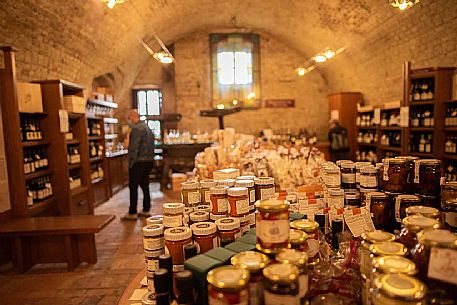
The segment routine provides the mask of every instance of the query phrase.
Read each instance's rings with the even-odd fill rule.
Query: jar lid
[[[185,207],[184,210],[184,214],[187,214],[188,215],[193,212],[194,209],[191,207]]]
[[[290,263],[275,263],[269,265],[263,269],[263,275],[269,280],[274,282],[285,283],[290,283],[294,281],[298,278],[299,274],[299,269],[294,265]]]
[[[383,158],[383,163],[386,164],[392,164],[399,165],[406,164],[406,160],[401,158],[385,158],[384,160]]]
[[[217,229],[216,224],[215,224],[211,222],[200,222],[191,225],[191,228],[194,235],[207,235],[211,234],[216,233]]]
[[[441,160],[435,159],[420,159],[422,160],[418,160],[415,162],[419,162],[420,165],[439,165],[441,164]]]
[[[235,179],[240,180],[250,180],[254,181],[255,177],[256,178],[254,175],[242,175],[244,176],[240,176]]]
[[[421,215],[412,215],[405,217],[402,221],[404,226],[410,230],[416,232],[417,232],[424,229],[435,228],[439,228],[440,226],[439,221],[433,218],[429,218]]]
[[[259,177],[254,180],[255,184],[256,185],[274,185],[274,181],[275,182],[273,177]]]
[[[395,235],[381,230],[374,230],[376,231],[366,232],[361,234],[362,239],[367,242],[371,243],[387,241],[394,241],[395,239]]]
[[[300,220],[295,220],[290,223],[290,227],[294,229],[296,229],[304,231],[307,233],[312,233],[317,229],[319,228],[319,224],[317,222],[310,219],[298,219]]]
[[[231,264],[237,268],[242,269],[246,269],[251,272],[258,272],[264,268],[268,265],[270,260],[266,255],[259,252],[253,251],[245,251],[235,255],[231,259]]]
[[[198,189],[200,184],[196,181],[189,181],[181,183],[181,188],[184,190],[191,190]]]
[[[385,241],[383,242],[379,242],[371,244],[369,247],[370,252],[381,256],[390,255],[396,255],[403,256],[405,255],[407,250],[403,244],[396,242],[389,241]]]
[[[219,180],[218,183],[219,186],[224,186],[233,187],[235,184],[235,180],[233,179],[225,179],[223,180]]]
[[[446,205],[457,206],[457,198],[450,198],[452,199],[447,199],[445,202]]]
[[[210,194],[215,195],[222,195],[226,194],[229,187],[228,186],[218,185],[219,186],[212,187],[208,190],[210,190]]]
[[[164,254],[164,248],[163,248],[156,250],[152,250],[144,249],[144,253],[146,258],[153,259],[159,260],[158,259],[158,257],[163,254]]]
[[[273,198],[269,198],[271,199],[265,199],[256,201],[255,203],[255,207],[261,211],[272,212],[278,211],[287,210],[289,206],[289,202],[285,200],[281,200]]]
[[[210,218],[211,220],[216,221],[216,220],[225,218],[228,216],[225,214],[220,215],[218,214],[214,214],[210,213]]]
[[[151,305],[156,304],[156,293],[154,292],[148,292],[144,294],[141,300],[141,304],[146,305]],[[151,277],[153,276],[149,276],[147,277]]]
[[[351,200],[355,200],[360,199],[360,194],[355,192],[349,192],[345,193],[345,199]]]
[[[291,244],[294,245],[300,245],[305,243],[308,236],[307,235],[304,231],[296,229],[290,229],[289,239]]]
[[[249,215],[248,213],[240,216],[233,216],[233,218],[238,219],[240,221],[240,225],[241,224],[245,223],[249,221]]]
[[[153,236],[162,235],[164,231],[164,226],[161,224],[151,224],[153,225],[148,225],[142,228],[143,235],[144,237],[148,237]]]
[[[308,256],[307,252],[300,251],[295,249],[282,249],[276,256],[276,260],[281,263],[290,263],[297,266],[298,267],[302,267],[306,265],[308,261]]]
[[[383,167],[383,163],[376,163],[375,167],[377,168],[375,169],[381,169],[379,168]]]
[[[412,206],[405,209],[406,213],[408,216],[411,215],[420,215],[431,218],[435,218],[439,216],[439,210],[435,208],[431,207],[423,206],[418,205],[420,206]]]
[[[157,216],[152,216],[147,218],[146,221],[147,225],[160,224],[164,223],[163,222],[163,217],[161,216],[155,215]]]
[[[217,181],[210,179],[206,179],[208,180],[204,180],[200,182],[200,186],[203,188],[209,188],[213,187],[217,185]]]
[[[227,194],[230,196],[243,196],[248,195],[248,189],[245,187],[232,187],[227,190]]]
[[[235,268],[234,266],[223,266],[214,269],[208,272],[207,277],[207,281],[212,285],[217,288],[222,289],[239,289],[247,285],[250,278],[250,274],[248,270]]]
[[[370,192],[366,195],[369,196],[370,196],[371,199],[387,199],[388,197],[386,193],[380,192]]]
[[[218,230],[225,231],[236,229],[240,228],[240,222],[238,219],[231,217],[223,217],[225,218],[218,219],[214,222],[217,226]]]
[[[345,163],[353,163],[353,161],[349,160],[338,160],[334,163],[336,163],[336,165],[340,166]]]
[[[194,222],[200,222],[209,220],[209,213],[205,211],[197,211],[195,212],[191,212],[189,216],[191,221]]]
[[[362,168],[361,168],[360,172],[364,174],[377,174],[378,171],[377,170],[374,166],[366,166]]]
[[[445,188],[454,189],[452,190],[457,190],[457,181],[449,181],[445,183],[443,187]]]
[[[331,196],[344,196],[344,191],[343,189],[335,188],[332,188],[328,189],[328,194]]]
[[[349,162],[345,162],[341,164],[341,168],[350,169],[355,169],[356,167],[355,163]]]
[[[235,186],[238,187],[254,187],[254,180],[238,180],[235,182]]]
[[[417,269],[415,263],[405,257],[393,255],[389,255],[387,256],[383,256],[377,257],[373,259],[373,266],[377,269],[384,273],[400,273],[408,275],[414,275],[417,273]]]
[[[420,203],[421,199],[420,197],[415,195],[401,194],[396,197],[396,200],[412,202]]]
[[[369,162],[357,162],[355,163],[356,169],[360,169],[361,170],[363,168],[369,166],[367,167],[371,166],[371,163]]]
[[[190,228],[186,227],[177,227],[175,228],[170,228],[165,230],[164,233],[164,237],[166,240],[173,241],[178,241],[187,239],[192,237],[192,232]]]
[[[163,205],[163,213],[166,214],[180,214],[184,213],[184,209],[185,207],[183,203],[166,203],[164,204]]]
[[[324,171],[327,174],[340,174],[340,169],[337,167],[327,167],[329,168],[325,168]]]
[[[381,293],[386,295],[389,297],[397,299],[398,298],[409,301],[421,300],[425,297],[426,291],[426,286],[420,281],[410,276],[402,274],[391,273],[389,274],[385,274],[375,278],[374,285],[379,289]]]
[[[457,249],[457,234],[456,234],[444,229],[427,229],[418,233],[417,236],[419,243],[429,246],[434,246],[448,248]]]
[[[195,207],[194,210],[195,211],[203,211],[210,212],[211,210],[211,206],[209,205],[199,205]]]

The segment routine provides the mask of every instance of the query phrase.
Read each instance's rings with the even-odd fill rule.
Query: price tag
[[[343,213],[345,222],[354,237],[358,237],[363,233],[369,231],[374,231],[375,229],[373,222],[367,209],[363,208],[357,208],[350,210],[348,210]]]
[[[457,268],[454,267],[457,260],[457,251],[455,250],[439,248],[432,248],[431,251],[428,269],[428,277],[432,278],[457,285]]]

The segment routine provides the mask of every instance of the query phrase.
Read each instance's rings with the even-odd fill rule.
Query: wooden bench
[[[97,259],[95,240],[95,233],[97,233],[114,219],[114,215],[80,215],[76,216],[40,217],[16,218],[0,224],[0,236],[6,236],[12,241],[12,249],[13,263],[19,272],[25,272],[34,265],[40,263],[53,263],[66,262],[68,271],[74,270],[81,262],[96,263]]]

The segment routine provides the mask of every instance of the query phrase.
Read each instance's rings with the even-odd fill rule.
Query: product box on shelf
[[[36,84],[28,83],[17,82],[17,92],[19,112],[34,113],[39,113],[43,112],[42,93],[40,84]]]
[[[68,95],[63,97],[64,105],[64,107],[67,111],[75,113],[80,113],[84,114],[85,113],[86,105],[86,101],[83,97],[72,95]]]
[[[213,173],[213,178],[214,180],[218,180],[235,179],[240,176],[240,171],[239,169],[231,168],[228,168],[224,169],[218,170]]]
[[[187,180],[187,175],[183,173],[174,173],[173,172],[171,182],[172,180],[172,190],[175,191],[180,191],[181,189],[181,183],[186,182]]]

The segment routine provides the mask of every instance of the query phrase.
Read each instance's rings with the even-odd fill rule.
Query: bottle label
[[[260,191],[260,199],[268,199],[274,197],[275,193],[275,188],[273,187],[269,187],[267,188],[262,188]]]
[[[457,212],[446,212],[445,215],[445,223],[451,227],[456,228],[457,226]]]
[[[164,215],[163,218],[163,223],[164,227],[170,228],[171,227],[178,227],[183,225],[183,217],[182,215],[168,216]]]
[[[348,173],[350,174],[344,173],[341,175],[341,179],[342,183],[356,183],[356,175],[353,173]]]
[[[152,272],[158,270],[159,268],[159,263],[158,259],[146,259],[147,266],[147,270]]]
[[[156,250],[160,249],[164,247],[164,239],[162,238],[143,238],[143,241],[144,249],[153,251]]]
[[[189,192],[187,196],[189,206],[190,205],[192,205],[200,203],[201,199],[201,195],[199,191],[195,191],[197,192]]]
[[[264,304],[267,305],[300,305],[300,299],[298,295],[292,296],[294,295],[282,295],[274,294],[270,292],[266,289],[264,292]]]
[[[257,223],[257,227],[256,229],[258,238],[265,243],[280,243],[287,242],[289,239],[290,227],[289,220],[258,220]]]
[[[245,214],[249,212],[249,204],[248,199],[243,199],[245,200],[237,200],[235,204],[236,208],[235,214],[240,215],[241,215]]]
[[[251,203],[255,202],[255,189],[253,189],[249,191],[249,202]]]
[[[228,212],[228,200],[225,198],[221,198],[223,199],[217,199],[217,210],[219,213],[223,213]]]
[[[395,203],[395,218],[397,222],[401,222],[400,207],[401,209],[401,199],[397,197]]]

